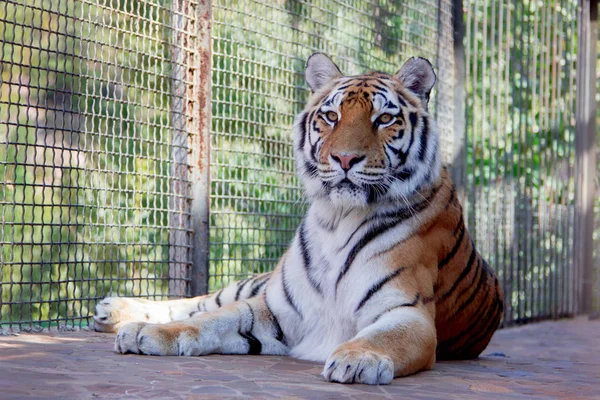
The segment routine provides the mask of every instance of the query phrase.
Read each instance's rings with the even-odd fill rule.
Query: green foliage
[[[0,7],[1,60],[0,163],[2,218],[0,255],[2,268],[0,321],[34,321],[46,326],[85,323],[97,299],[109,294],[162,296],[167,293],[169,236],[168,225],[169,161],[170,156],[168,107],[170,91],[169,66],[161,61],[168,55],[167,32],[155,31],[155,27],[145,23],[132,25],[141,18],[168,19],[167,10],[156,7],[138,7],[133,0],[110,4],[119,7],[119,14],[101,7],[74,1],[27,0],[22,4],[7,3]],[[141,40],[134,32],[148,35],[148,40]]]
[[[478,2],[473,0],[466,3],[467,15],[467,36],[465,44],[467,55],[467,178],[469,229],[475,233],[477,245],[500,275],[508,302],[507,320],[563,315],[573,311],[571,259],[574,195],[575,83],[577,44],[577,1]]]
[[[25,0],[0,3],[0,201],[2,205],[0,308],[0,321],[34,321],[41,325],[86,322],[96,300],[108,294],[162,297],[169,294],[170,228],[173,105],[172,84],[172,56],[171,2],[122,0],[106,2]],[[214,2],[211,147],[210,290],[215,290],[242,276],[272,269],[291,240],[306,207],[300,185],[295,176],[290,134],[295,115],[303,108],[308,94],[303,79],[304,60],[314,51],[327,51],[347,75],[370,70],[396,71],[408,56],[423,56],[435,62],[448,44],[437,37],[439,25],[437,3],[389,0],[340,2],[291,0],[268,2],[223,0]],[[548,313],[551,288],[565,272],[565,260],[569,258],[573,195],[573,99],[577,1],[472,2],[464,1],[467,14],[467,105],[468,217],[479,246],[499,272],[516,319]],[[452,104],[437,105],[433,94],[431,108],[439,118],[452,111]],[[451,127],[441,125],[443,140]],[[449,85],[450,77],[438,83]]]

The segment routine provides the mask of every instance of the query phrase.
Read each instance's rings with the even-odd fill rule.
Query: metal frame
[[[581,0],[580,6],[578,51],[576,121],[576,207],[574,255],[575,269],[578,275],[576,280],[580,290],[576,309],[583,314],[592,311],[593,295],[593,275],[594,261],[593,257],[594,243],[593,237],[594,225],[594,210],[596,163],[596,71],[598,29],[597,25],[598,11],[598,2],[593,0]]]
[[[198,133],[190,138],[189,148],[191,151],[191,176],[193,201],[191,206],[192,224],[194,234],[191,282],[191,295],[200,295],[208,292],[209,245],[209,235],[210,177],[210,139],[211,117],[211,76],[212,54],[212,0],[206,0],[197,4],[192,12],[195,18],[194,30],[198,36],[194,44],[195,53],[190,71],[190,80],[193,84],[189,100],[190,112],[189,117],[193,122],[193,131]]]

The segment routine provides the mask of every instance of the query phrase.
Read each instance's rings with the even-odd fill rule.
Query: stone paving
[[[574,319],[540,323],[498,331],[483,357],[473,361],[439,362],[434,370],[395,380],[389,386],[345,385],[325,382],[320,376],[321,365],[285,357],[257,356],[158,357],[115,354],[112,350],[114,335],[86,332],[43,334],[27,334],[0,337],[0,399],[95,399],[118,398],[188,399],[255,398],[260,399],[283,398],[366,399],[401,398],[410,399],[484,399],[539,398],[600,399],[600,320],[590,321],[586,316]]]

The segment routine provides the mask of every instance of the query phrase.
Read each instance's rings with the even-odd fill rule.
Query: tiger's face
[[[326,198],[334,205],[360,207],[383,201],[405,201],[418,190],[435,181],[439,175],[438,136],[437,129],[427,110],[428,96],[436,78],[430,63],[423,59],[410,59],[395,76],[378,72],[356,76],[344,77],[329,58],[320,52],[307,60],[306,77],[313,92],[304,111],[298,116],[294,128],[294,136],[297,167],[310,198]]]

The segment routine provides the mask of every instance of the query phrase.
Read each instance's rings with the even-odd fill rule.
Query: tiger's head
[[[438,131],[434,121],[427,110],[430,92],[436,79],[432,66],[425,58],[410,58],[395,75],[378,72],[355,76],[344,76],[327,55],[315,52],[307,61],[305,73],[307,82],[312,92],[305,110],[297,116],[293,132],[297,169],[310,198],[328,199],[332,205],[341,206],[364,207],[383,201],[402,201],[436,181],[440,172],[440,157],[438,153]]]

